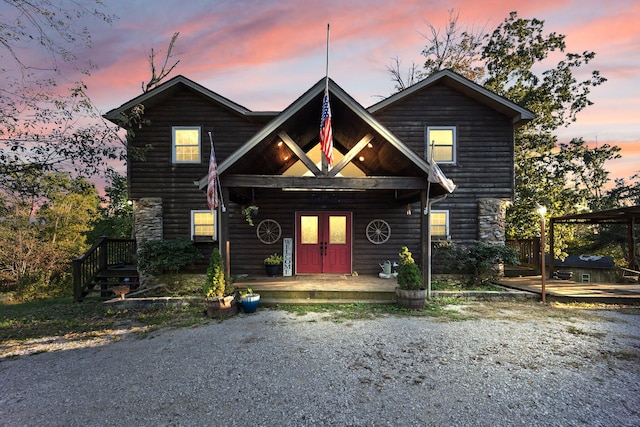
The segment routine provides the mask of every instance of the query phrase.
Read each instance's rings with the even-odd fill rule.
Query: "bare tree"
[[[401,62],[398,57],[392,58],[393,63],[386,68],[389,73],[397,91],[401,91],[438,71],[445,69],[450,69],[476,82],[484,76],[484,67],[481,61],[481,55],[482,43],[485,37],[483,29],[477,29],[461,28],[458,24],[459,14],[452,9],[449,13],[448,23],[444,31],[436,27],[431,22],[426,22],[429,29],[429,34],[421,34],[427,41],[425,46],[421,53],[426,58],[421,71],[414,61],[405,74],[401,69]]]
[[[462,28],[458,25],[459,15],[451,8],[447,26],[444,32],[427,22],[431,34],[422,34],[427,43],[421,54],[426,58],[424,65],[424,74],[429,75],[443,69],[449,69],[474,81],[478,81],[484,76],[484,66],[480,63],[482,42],[485,37],[484,29],[474,30],[467,27]]]
[[[422,74],[415,62],[413,62],[406,73],[406,77],[403,77],[403,72],[401,69],[401,61],[397,56],[392,58],[393,63],[387,66],[387,70],[395,84],[395,89],[398,91],[402,91],[421,80]]]
[[[161,83],[163,79],[169,75],[173,69],[177,66],[180,61],[179,60],[174,63],[168,68],[167,68],[169,61],[173,56],[173,49],[179,35],[179,32],[175,32],[170,41],[160,72],[156,74],[156,68],[155,63],[156,55],[161,52],[157,52],[152,48],[148,57],[151,73],[151,78],[146,84],[142,81],[142,90],[144,94],[149,91]]]

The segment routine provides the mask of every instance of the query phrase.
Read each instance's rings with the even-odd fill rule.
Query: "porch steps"
[[[395,304],[395,291],[330,291],[296,290],[290,291],[261,289],[258,285],[252,289],[261,295],[261,305],[268,307],[285,304],[298,305],[343,304]],[[539,298],[536,294],[523,291],[506,288],[502,291],[432,291],[433,298],[451,298],[459,300],[504,301],[525,301]]]
[[[135,265],[117,265],[115,266],[110,266],[105,270],[99,273],[83,293],[83,299],[88,300],[107,300],[113,298],[115,294],[113,288],[119,286],[128,285],[135,289],[138,279],[138,273]]]

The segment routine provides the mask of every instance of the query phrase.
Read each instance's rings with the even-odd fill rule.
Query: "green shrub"
[[[230,280],[225,277],[224,267],[220,253],[218,249],[214,247],[210,259],[210,263],[207,272],[205,282],[203,286],[203,292],[205,297],[220,298],[234,293],[234,288]]]
[[[193,264],[202,258],[202,254],[195,246],[191,240],[180,239],[174,240],[155,240],[147,241],[139,247],[137,254],[137,265],[140,270],[145,273],[155,275],[163,273],[177,273],[180,269]]]
[[[425,287],[424,286],[422,274],[420,269],[413,258],[411,253],[405,245],[400,250],[399,255],[400,261],[398,267],[398,274],[397,279],[398,285],[401,289],[412,290],[418,290]]]
[[[449,243],[438,245],[435,251],[436,256],[445,264],[445,273],[456,273],[461,274],[468,273],[472,274],[469,284],[475,286],[488,283],[495,282],[499,279],[500,272],[496,267],[501,264],[508,264],[515,265],[519,263],[517,250],[501,244],[494,244],[477,241],[469,245],[457,245],[454,243]]]

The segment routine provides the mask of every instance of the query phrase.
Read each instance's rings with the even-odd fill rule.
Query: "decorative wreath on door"
[[[281,227],[277,221],[270,219],[265,219],[259,223],[256,229],[257,238],[264,244],[273,244],[277,242],[280,238],[282,233]]]
[[[381,219],[374,219],[367,225],[366,232],[367,239],[374,244],[382,244],[388,241],[390,237],[391,233],[390,225],[385,221]]]

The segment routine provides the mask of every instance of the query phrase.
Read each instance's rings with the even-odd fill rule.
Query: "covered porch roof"
[[[397,190],[404,193],[403,198],[419,200],[421,191],[428,191],[431,198],[451,193],[456,187],[436,166],[432,165],[400,140],[332,80],[328,81],[332,118],[334,149],[339,154],[338,159],[330,169],[317,164],[308,153],[319,143],[320,118],[326,79],[322,79],[277,116],[218,166],[221,186],[229,188],[272,188],[336,190]],[[308,173],[302,175],[287,174],[288,170],[301,162]],[[208,182],[206,176],[198,181],[199,188],[204,189]],[[357,169],[358,174],[345,173],[348,167]]]

